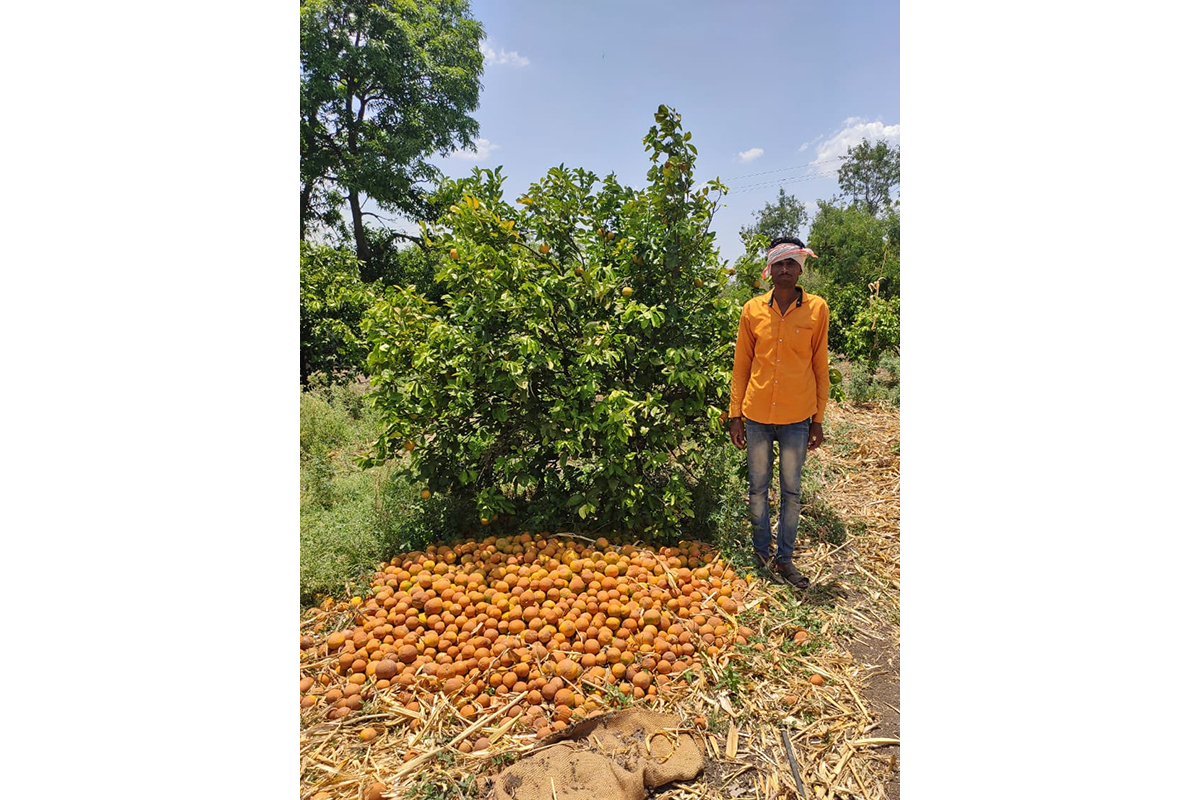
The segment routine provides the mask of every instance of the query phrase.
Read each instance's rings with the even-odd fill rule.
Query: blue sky
[[[481,123],[476,153],[464,151],[435,162],[451,177],[467,175],[473,166],[504,167],[506,195],[512,199],[553,166],[584,167],[602,176],[613,171],[624,185],[643,186],[649,162],[641,142],[660,103],[675,107],[698,149],[697,181],[719,177],[731,188],[713,222],[722,257],[732,260],[742,253],[738,232],[782,187],[815,210],[815,201],[837,193],[835,158],[864,137],[900,143],[900,18],[898,2],[815,3],[811,2],[568,2],[477,0],[471,11],[485,26],[483,91],[475,118]]]

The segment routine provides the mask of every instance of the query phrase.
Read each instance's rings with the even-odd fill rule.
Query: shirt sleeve
[[[739,321],[739,327],[735,350],[734,364],[732,374],[729,415],[730,419],[742,417],[742,406],[751,371],[751,364],[755,347],[755,338],[752,325],[748,317],[747,311],[744,306]]]
[[[814,331],[812,368],[816,380],[817,398],[817,411],[813,421],[822,425],[828,400],[830,387],[829,374],[828,340],[829,310],[827,304],[822,304]]]

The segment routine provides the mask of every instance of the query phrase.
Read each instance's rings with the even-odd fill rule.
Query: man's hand
[[[745,438],[745,431],[743,418],[738,417],[731,420],[730,431],[731,441],[734,446],[743,451],[746,447]]]
[[[822,424],[814,422],[810,424],[810,432],[808,442],[808,449],[813,450],[820,447],[824,440]]]

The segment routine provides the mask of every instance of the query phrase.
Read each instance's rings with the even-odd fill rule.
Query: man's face
[[[771,264],[770,273],[773,284],[777,286],[794,287],[802,270],[801,265],[794,258],[786,258]]]

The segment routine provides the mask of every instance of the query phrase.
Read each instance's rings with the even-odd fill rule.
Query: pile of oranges
[[[735,623],[747,586],[706,544],[684,541],[679,546],[653,549],[525,532],[517,536],[458,542],[400,556],[381,566],[370,585],[375,595],[338,605],[326,598],[322,610],[353,612],[353,628],[303,636],[300,645],[312,666],[301,682],[302,706],[336,720],[357,710],[377,692],[387,692],[414,711],[421,711],[419,696],[442,692],[464,720],[472,720],[525,694],[507,713],[543,736],[628,698],[650,698],[684,686],[704,653],[713,656],[735,642],[744,643],[752,631]]]

